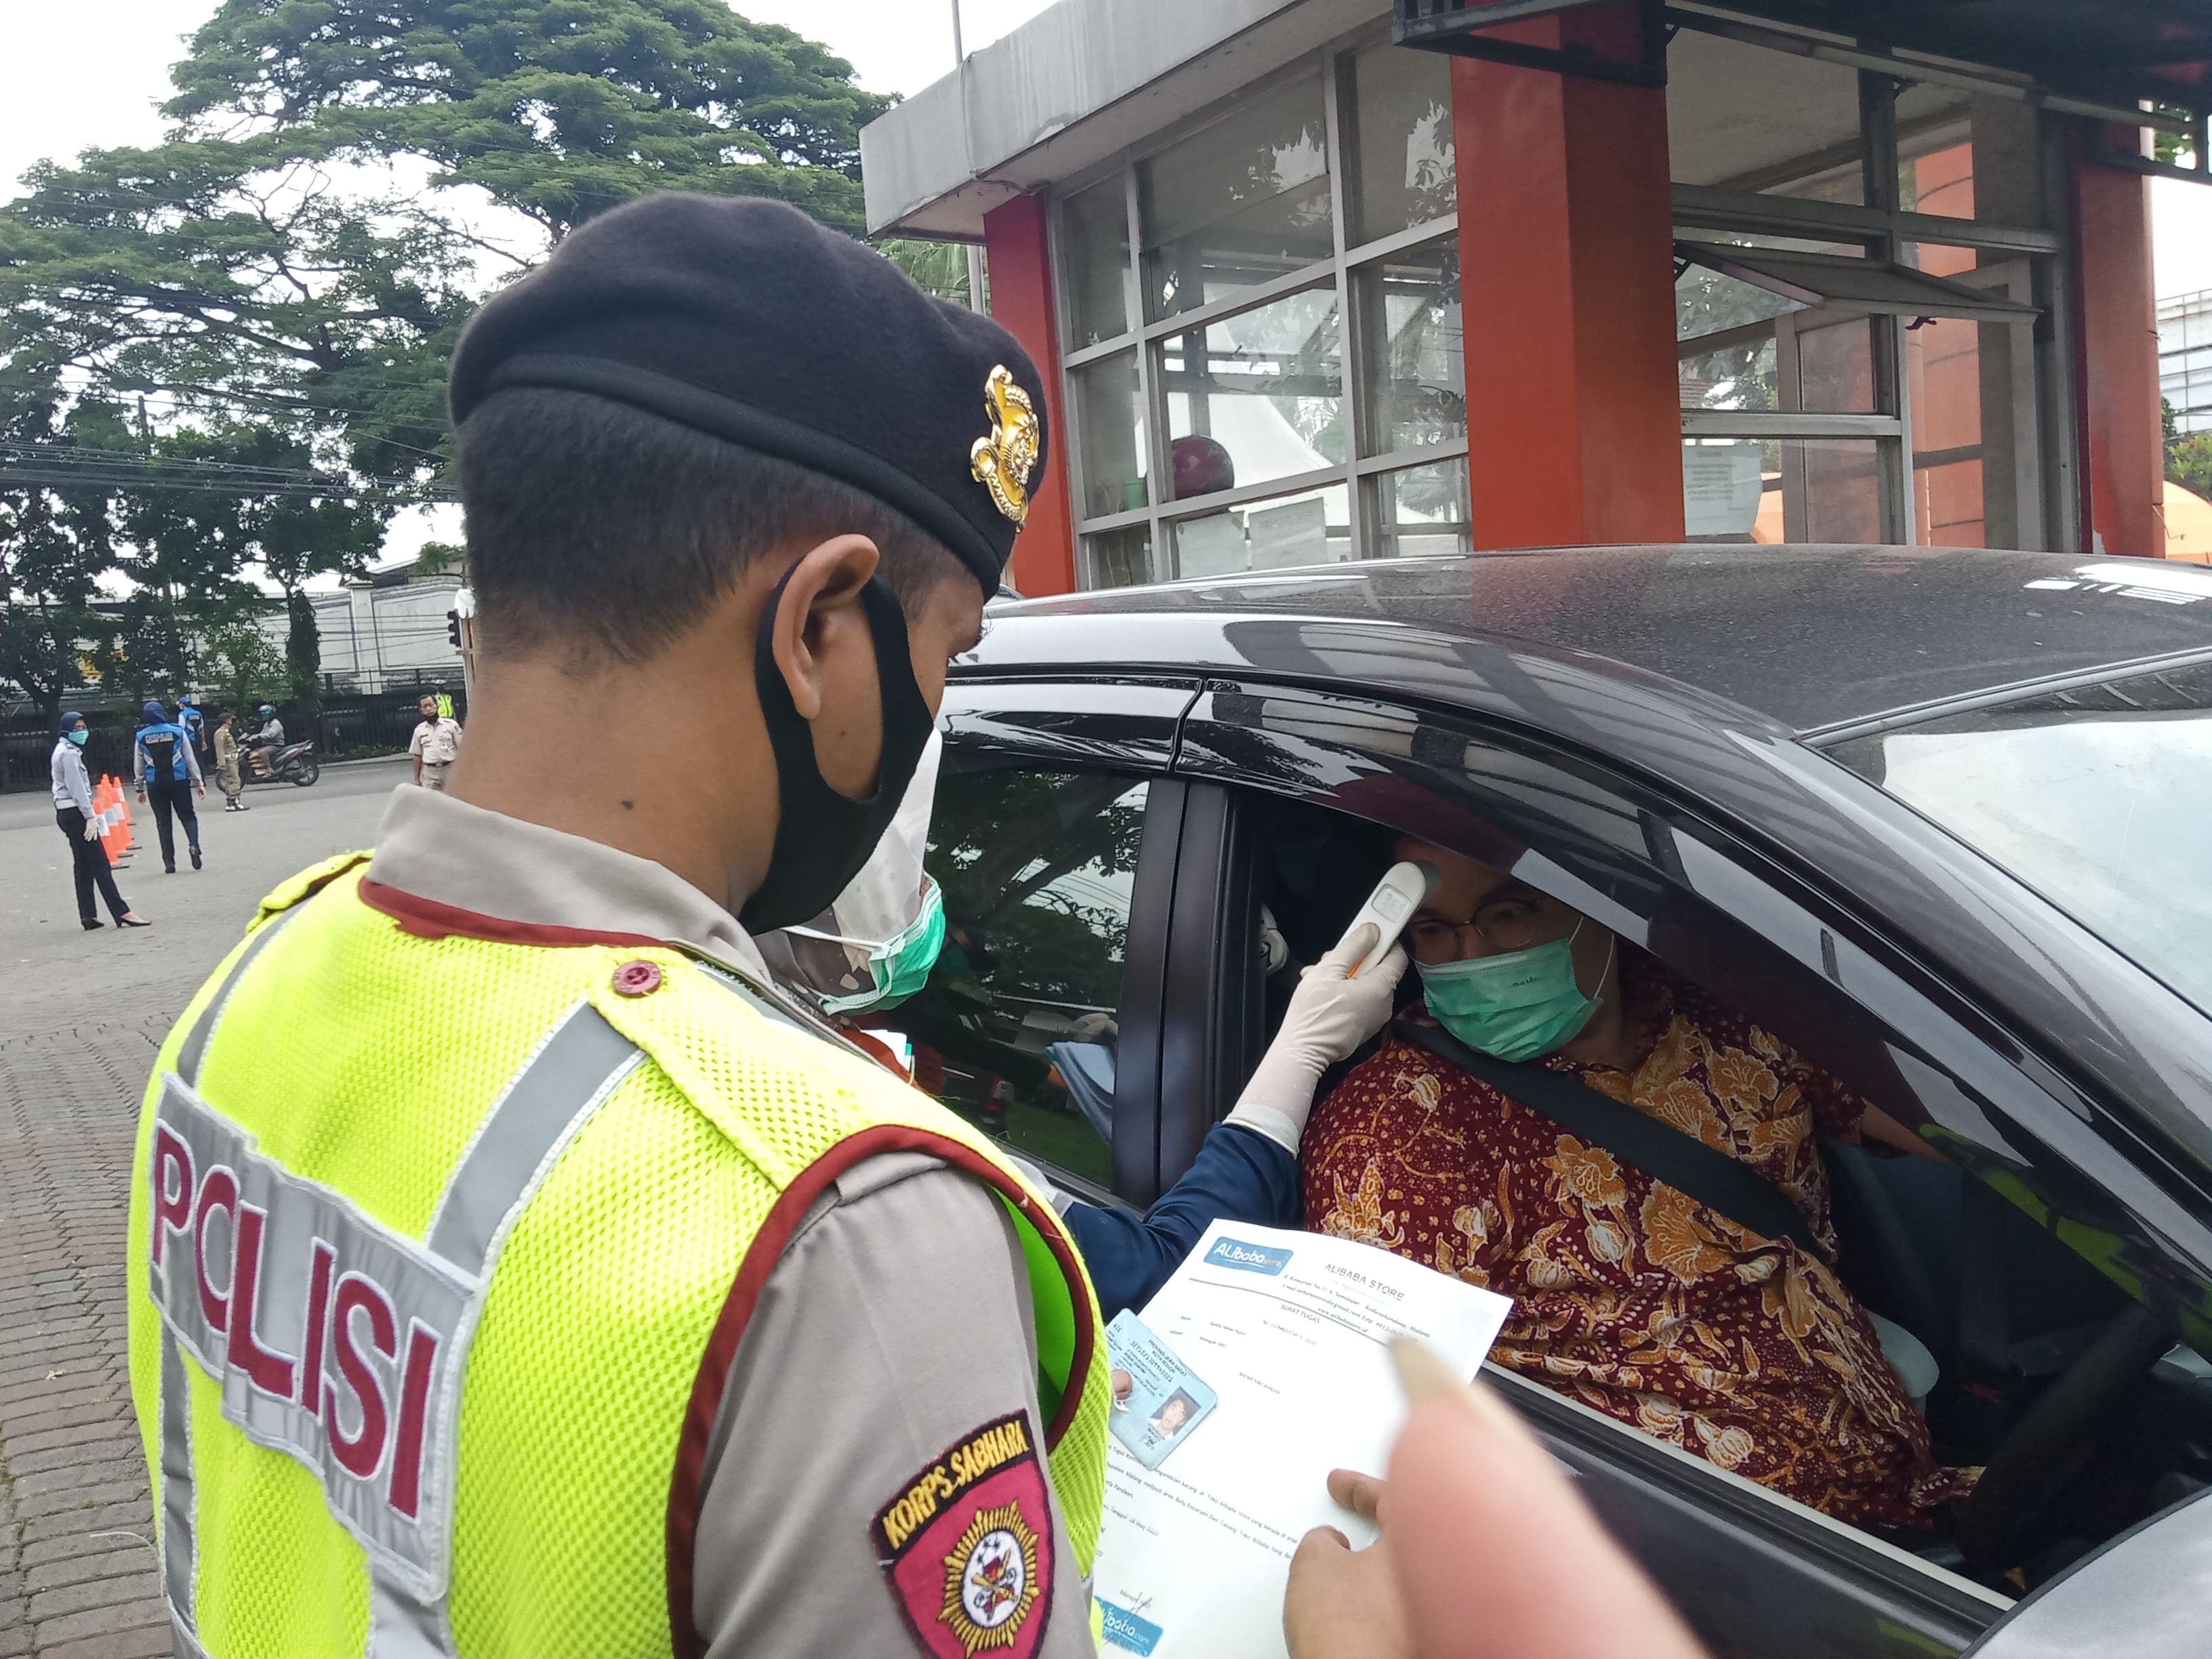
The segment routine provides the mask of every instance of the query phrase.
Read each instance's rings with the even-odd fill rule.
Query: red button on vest
[[[614,973],[612,988],[619,994],[630,997],[644,996],[657,989],[662,982],[663,974],[659,966],[649,961],[637,958],[622,964]]]

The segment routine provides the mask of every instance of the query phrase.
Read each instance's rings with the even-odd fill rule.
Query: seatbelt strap
[[[1738,1159],[1579,1080],[1537,1065],[1505,1061],[1478,1052],[1440,1028],[1399,1019],[1392,1028],[1402,1039],[1471,1073],[1516,1102],[1768,1241],[1787,1239],[1816,1259],[1825,1259],[1801,1210],[1778,1188]]]

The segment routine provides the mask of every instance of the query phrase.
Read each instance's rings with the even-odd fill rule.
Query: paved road
[[[0,796],[0,1655],[53,1659],[149,1659],[171,1649],[155,1571],[143,1461],[130,1408],[125,1351],[124,1223],[137,1100],[161,1039],[196,987],[238,937],[258,898],[289,872],[335,852],[369,845],[386,795],[406,775],[404,760],[332,768],[309,790],[273,785],[248,791],[246,815],[203,814],[204,870],[163,875],[149,817],[141,823],[143,845],[118,878],[125,899],[156,924],[150,929],[84,931],[77,926],[67,850],[43,794]]]

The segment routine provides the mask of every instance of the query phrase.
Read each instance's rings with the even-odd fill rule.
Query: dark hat
[[[574,230],[542,267],[487,303],[466,326],[453,360],[448,398],[456,426],[492,392],[512,387],[566,389],[607,398],[843,481],[895,507],[945,543],[974,573],[988,595],[995,591],[1045,458],[1043,386],[1029,356],[1006,330],[987,319],[924,294],[879,254],[780,202],[667,192],[642,198],[606,212]]]

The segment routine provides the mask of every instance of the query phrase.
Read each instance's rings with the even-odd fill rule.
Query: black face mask
[[[860,592],[874,644],[882,713],[882,750],[874,794],[858,801],[831,788],[818,770],[811,723],[798,713],[772,652],[774,629],[789,576],[775,591],[763,613],[756,645],[756,684],[777,768],[781,811],[770,863],[763,880],[738,914],[743,927],[757,934],[810,921],[827,908],[863,867],[896,814],[933,728],[933,720],[914,679],[904,611],[886,580],[878,573]]]

